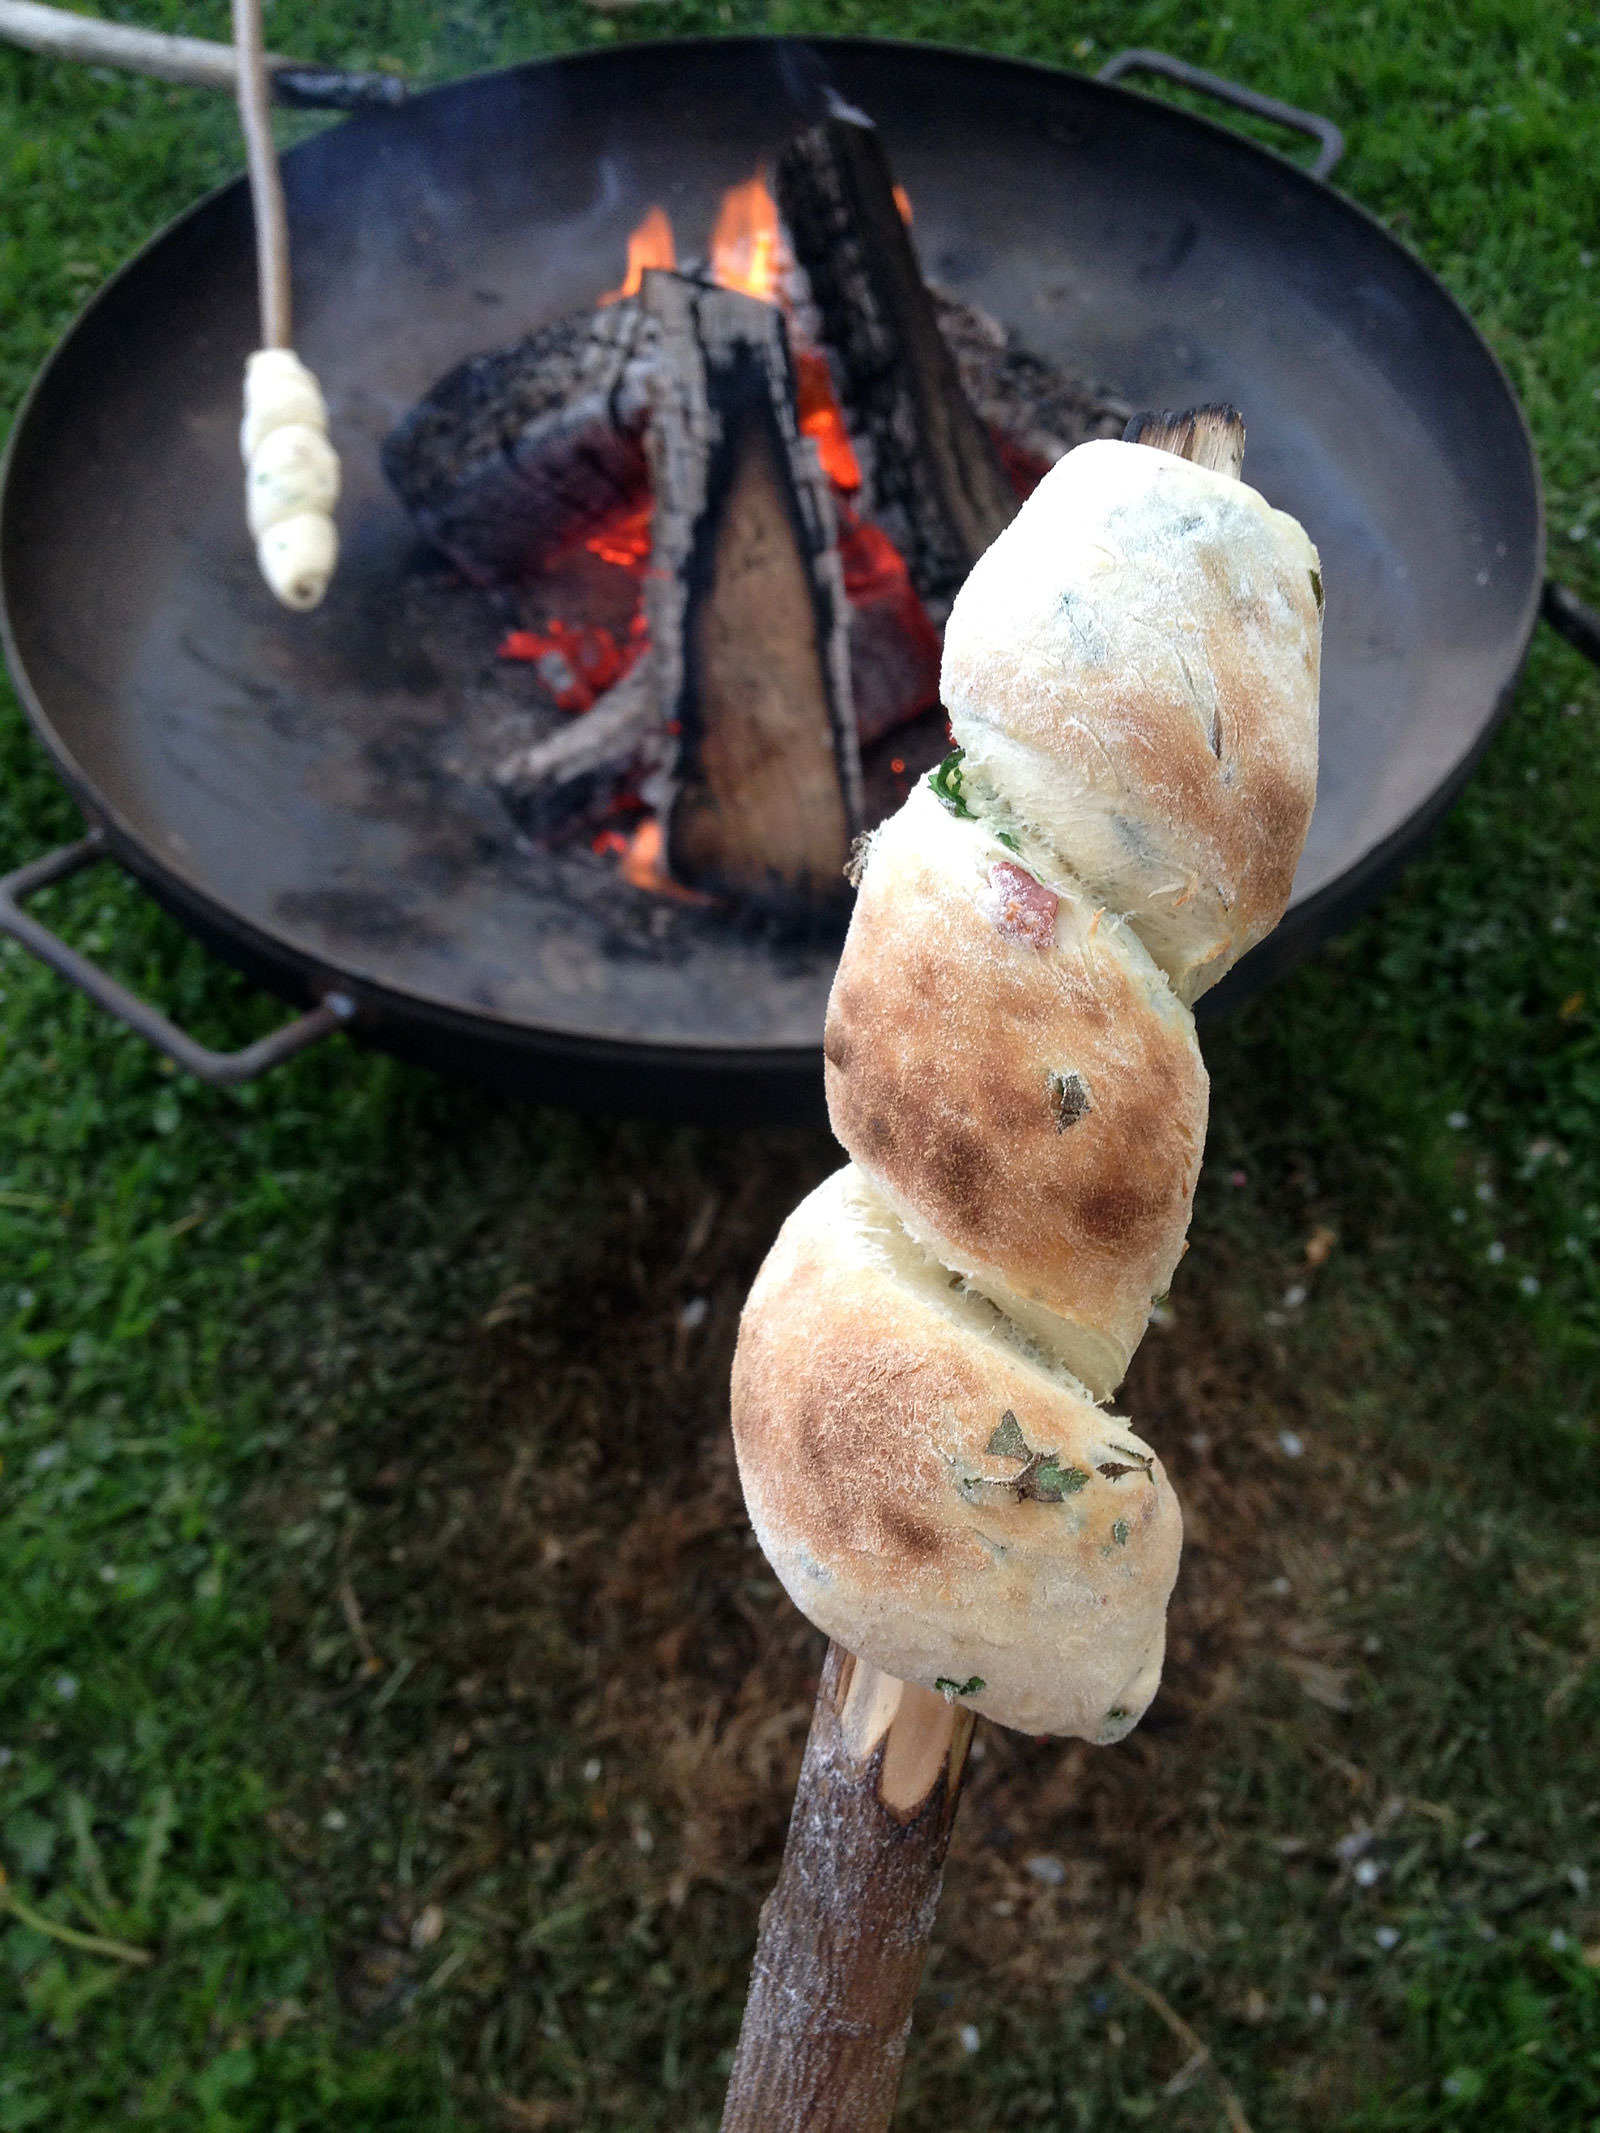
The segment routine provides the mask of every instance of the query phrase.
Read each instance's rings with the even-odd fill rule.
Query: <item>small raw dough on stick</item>
[[[338,558],[337,534],[332,515],[340,487],[339,461],[327,437],[327,411],[319,385],[307,367],[289,349],[262,349],[248,358],[241,449],[246,465],[247,518],[263,577],[282,604],[301,611],[316,606],[324,595]]]
[[[280,603],[304,611],[321,603],[336,564],[339,546],[332,513],[339,492],[340,466],[328,438],[327,407],[317,379],[292,351],[290,262],[284,197],[271,126],[269,84],[262,37],[261,0],[233,0],[238,108],[246,152],[256,242],[262,346],[247,361],[241,449],[246,466],[246,509],[262,575]]]

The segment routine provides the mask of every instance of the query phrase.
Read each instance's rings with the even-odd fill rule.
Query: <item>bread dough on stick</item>
[[[323,597],[338,559],[337,534],[332,515],[340,490],[340,463],[329,441],[327,408],[317,379],[291,350],[272,348],[257,351],[248,358],[240,449],[246,465],[247,519],[262,573],[278,600],[299,611],[316,606]]]
[[[859,900],[829,1007],[829,1114],[854,1163],[791,1216],[751,1292],[732,1378],[735,1443],[752,1522],[777,1574],[807,1616],[863,1660],[1025,1730],[1111,1741],[1130,1729],[1155,1693],[1180,1542],[1179,1510],[1155,1452],[1102,1409],[1183,1246],[1205,1120],[1206,1087],[1188,1006],[1282,916],[1314,802],[1322,595],[1319,558],[1301,528],[1234,477],[1146,445],[1097,441],[1062,459],[966,580],[947,626],[943,691],[960,749],[867,847]]]

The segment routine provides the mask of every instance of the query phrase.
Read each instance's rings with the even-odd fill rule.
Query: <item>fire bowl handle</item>
[[[1159,51],[1145,48],[1128,48],[1116,54],[1097,71],[1096,79],[1109,84],[1132,72],[1156,74],[1315,140],[1320,145],[1309,174],[1320,180],[1328,180],[1346,150],[1343,132],[1331,120],[1251,89]]]
[[[234,1052],[217,1052],[202,1045],[28,915],[22,907],[28,897],[110,855],[103,830],[94,827],[83,839],[44,855],[0,879],[0,934],[8,935],[94,1002],[198,1079],[213,1086],[232,1086],[247,1082],[350,1022],[356,1005],[346,994],[329,993],[320,1004],[259,1041]]]
[[[1600,667],[1600,612],[1584,604],[1569,589],[1552,579],[1547,579],[1543,589],[1541,612],[1544,620],[1591,662]]]
[[[408,86],[401,77],[380,72],[357,72],[283,63],[269,70],[273,100],[287,107],[355,112],[374,109],[394,109],[408,101]]]

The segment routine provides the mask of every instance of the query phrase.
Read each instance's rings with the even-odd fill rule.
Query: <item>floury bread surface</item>
[[[1112,1741],[1130,1729],[1156,1690],[1181,1537],[1179,1510],[1157,1456],[1104,1408],[1184,1247],[1208,1097],[1189,1004],[1282,916],[1314,801],[1321,597],[1318,556],[1300,528],[1234,479],[1141,444],[1093,443],[1061,460],[965,583],[947,627],[943,691],[960,748],[869,843],[827,1022],[829,1115],[853,1162],[791,1216],[750,1293],[733,1374],[734,1437],[753,1526],[782,1582],[808,1617],[862,1659],[1023,1729]]]
[[[972,807],[1018,837],[1026,856],[1074,874],[1105,907],[1124,914],[1189,1004],[1276,924],[1287,903],[1315,798],[1322,591],[1318,554],[1299,525],[1242,482],[1147,446],[1100,440],[1067,454],[975,567],[958,594],[946,630],[941,686]]]
[[[955,818],[924,785],[874,839],[829,1007],[824,1044],[829,1117],[840,1141],[911,1232],[948,1269],[961,1273],[1103,1399],[1114,1391],[1183,1251],[1205,1134],[1208,1086],[1192,1020],[1134,933],[1069,881],[1039,885],[980,821]]]
[[[749,1296],[733,1376],[734,1433],[747,1504],[768,1559],[798,1607],[819,1627],[896,1677],[959,1694],[977,1710],[1027,1730],[1115,1740],[1138,1720],[1159,1682],[1166,1605],[1177,1570],[1182,1526],[1170,1483],[1151,1449],[918,1248],[852,1166],[832,1176],[789,1217]]]

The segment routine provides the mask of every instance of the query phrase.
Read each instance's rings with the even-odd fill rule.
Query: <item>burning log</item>
[[[823,322],[823,337],[839,359],[845,408],[853,436],[870,454],[871,511],[905,556],[915,588],[936,611],[943,611],[975,561],[1016,513],[1020,501],[992,441],[968,402],[907,232],[880,137],[871,125],[835,117],[796,136],[778,157],[775,179],[778,198]]]
[[[486,584],[531,568],[612,512],[642,499],[649,478],[641,433],[648,413],[644,387],[651,335],[638,303],[624,300],[540,329],[510,347],[470,357],[442,378],[388,436],[381,451],[384,473],[420,527],[475,583]]]
[[[456,366],[389,436],[384,470],[422,529],[476,582],[524,581],[532,626],[506,636],[501,656],[535,663],[551,706],[543,733],[499,762],[492,782],[525,831],[546,839],[644,802],[656,811],[677,874],[745,902],[813,903],[832,894],[863,807],[859,752],[937,703],[940,637],[891,533],[874,520],[827,354],[790,346],[778,298],[783,242],[776,204],[758,180],[729,194],[711,244],[714,282],[675,276],[673,232],[658,208],[632,233],[624,284],[588,311]],[[1007,514],[1056,458],[1089,436],[1120,433],[1129,411],[1074,383],[981,312],[922,285],[875,138],[821,131],[796,147],[806,167],[838,164],[847,240],[833,264],[875,272],[887,246],[891,296],[872,315],[913,351],[906,382],[861,404],[899,426],[920,421],[934,473],[916,457],[894,503],[894,439],[863,432],[893,526],[920,510],[922,565],[953,540],[975,428],[998,450]],[[630,576],[642,603],[625,635],[650,641],[632,671],[617,677],[636,646],[591,623],[584,593],[570,614],[547,597],[580,549]],[[603,640],[609,660],[585,659],[589,639]],[[555,712],[583,714],[551,733]]]
[[[1098,437],[1121,438],[1134,411],[1130,402],[1070,377],[1055,364],[1021,345],[1017,336],[990,315],[934,286],[932,292],[941,333],[954,359],[966,398],[993,438],[1015,485],[1028,487],[1062,456],[1082,443]]]
[[[796,894],[813,901],[831,898],[862,820],[861,772],[850,697],[848,611],[838,555],[832,492],[813,445],[797,428],[795,379],[782,312],[750,297],[652,269],[644,277],[639,305],[658,330],[649,380],[648,450],[655,502],[654,545],[645,593],[658,704],[681,738],[665,804],[670,870],[686,883],[747,898]]]

